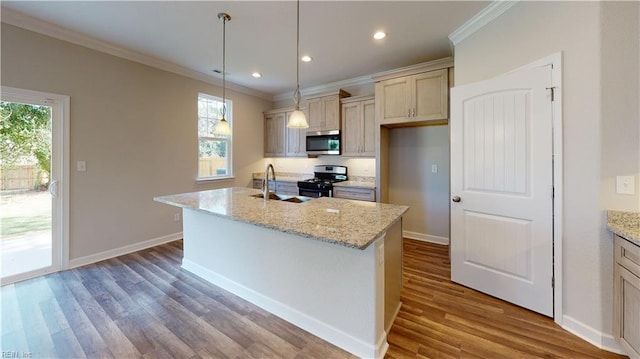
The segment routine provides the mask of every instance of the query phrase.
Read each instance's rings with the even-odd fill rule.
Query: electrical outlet
[[[433,164],[431,168],[431,172],[433,173],[437,173],[438,172],[438,168],[436,164]]]
[[[634,176],[616,176],[616,193],[620,194],[635,195],[635,180]]]
[[[180,221],[181,215],[180,217],[180,213],[175,213],[174,216],[174,221]]]
[[[77,172],[86,172],[86,161],[77,161]]]

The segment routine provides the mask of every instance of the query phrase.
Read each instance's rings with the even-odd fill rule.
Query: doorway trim
[[[563,319],[564,315],[563,306],[563,226],[563,149],[562,88],[562,52],[558,52],[513,70],[508,72],[509,73],[521,70],[551,65],[552,71],[552,88],[553,93],[552,110],[552,165],[553,187],[551,190],[553,194],[553,208],[552,212],[553,218],[553,278],[554,322],[563,327]]]
[[[17,275],[8,279],[7,283],[3,281],[2,285],[61,270],[68,268],[69,260],[69,182],[70,116],[70,97],[63,95],[2,86],[1,91],[2,101],[17,102],[51,106],[52,110],[52,172],[59,174],[57,191],[60,201],[54,201],[55,210],[52,220],[52,236],[59,238],[59,243],[53,241],[52,252],[52,266],[46,270],[30,272],[29,275]],[[55,121],[56,117],[60,121]]]

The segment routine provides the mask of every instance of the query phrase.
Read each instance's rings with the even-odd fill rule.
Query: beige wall
[[[640,64],[639,55],[640,51],[639,18],[639,11],[632,8],[640,8],[638,2],[621,3],[611,2],[604,2],[602,8],[602,32],[601,36],[602,50],[601,58],[602,94],[602,104],[601,117],[603,122],[602,131],[602,157],[601,186],[602,208],[635,211],[640,209],[639,173],[640,153],[639,143],[640,133],[640,120],[639,108],[633,104],[640,103],[639,94]],[[615,180],[617,175],[635,176],[636,196],[615,194]]]
[[[178,209],[153,202],[153,196],[230,186],[249,186],[252,172],[261,170],[263,151],[263,111],[272,107],[271,102],[231,91],[226,91],[233,102],[234,134],[234,162],[235,180],[218,183],[196,184],[197,166],[197,93],[202,92],[221,97],[221,88],[206,83],[163,71],[11,26],[2,23],[1,85],[71,96],[70,128],[70,226],[69,230],[70,260],[180,232],[182,223],[172,221]],[[75,172],[75,164],[79,159],[87,162],[87,172]]]
[[[638,173],[636,157],[639,139],[637,132],[638,116],[637,107],[638,91],[637,80],[638,52],[625,51],[624,58],[618,53],[604,54],[605,50],[617,51],[628,43],[623,39],[619,45],[610,42],[620,40],[617,36],[623,29],[638,27],[637,15],[623,15],[624,24],[613,25],[613,18],[633,9],[633,13],[638,14],[636,2],[608,4],[603,11],[601,2],[520,2],[504,14],[456,46],[455,51],[456,85],[474,82],[501,74],[557,52],[563,52],[563,143],[564,149],[563,274],[564,323],[608,334],[612,333],[612,235],[605,230],[604,210],[608,208],[638,209],[638,196],[623,199],[611,193],[611,185],[603,183],[613,174]],[[629,83],[621,83],[624,72],[629,74]],[[621,138],[627,140],[627,144],[613,144]],[[602,23],[612,27],[601,32]],[[609,161],[627,157],[629,161]]]
[[[449,240],[449,126],[425,126],[421,127],[399,128],[391,129],[389,133],[389,203],[406,205],[411,208],[403,218],[403,230],[407,232],[409,236],[436,241]],[[437,165],[437,173],[432,173],[432,165]]]

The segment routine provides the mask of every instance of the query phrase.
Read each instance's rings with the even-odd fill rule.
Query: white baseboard
[[[385,333],[375,345],[371,345],[323,322],[286,305],[216,273],[202,266],[187,259],[183,259],[182,268],[208,281],[213,284],[238,296],[295,325],[361,358],[382,359],[384,356],[388,347]]]
[[[173,234],[148,240],[141,242],[117,248],[70,260],[67,269],[70,269],[98,262],[104,260],[127,254],[148,248],[174,241],[183,238],[183,232],[179,232]]]
[[[619,354],[627,355],[627,354],[618,343],[612,335],[603,333],[571,317],[563,315],[562,327],[566,330],[586,341],[601,349]]]
[[[438,244],[445,245],[449,245],[449,238],[431,235],[415,232],[407,231],[403,231],[403,237],[406,238],[423,241]]]

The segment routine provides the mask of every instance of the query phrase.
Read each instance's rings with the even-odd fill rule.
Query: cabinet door
[[[331,96],[327,96],[322,98],[324,114],[324,126],[323,130],[340,130],[340,99],[338,95],[333,95]]]
[[[614,268],[614,274],[615,278],[614,287],[614,335],[619,341],[622,346],[628,353],[631,358],[640,358],[640,278],[636,276],[617,263]]]
[[[288,182],[276,181],[275,189],[277,194],[288,195],[296,196],[300,193],[297,186],[297,182]]]
[[[407,122],[410,114],[409,105],[410,94],[409,81],[409,77],[404,77],[393,79],[377,82],[375,91],[376,101],[379,107],[379,116],[380,124],[394,124]]]
[[[432,71],[411,76],[410,82],[411,96],[410,101],[411,115],[410,122],[448,119],[448,69],[441,69],[443,70]]]
[[[277,157],[285,155],[285,138],[284,140],[285,132],[285,112],[281,113],[269,114],[265,116],[265,149],[264,153],[265,157]]]
[[[375,132],[376,128],[375,121],[375,100],[367,100],[362,102],[362,138],[361,151],[360,155],[366,157],[375,157]]]
[[[342,186],[334,186],[333,195],[336,198],[350,199],[357,200],[375,202],[375,189],[357,188],[350,188]]]
[[[292,111],[286,113],[285,131],[286,133],[285,137],[286,141],[285,145],[286,149],[286,157],[307,157],[306,150],[306,135],[307,129],[286,128],[286,123],[288,123],[289,117],[291,115]],[[308,117],[306,110],[303,110]]]
[[[342,104],[342,156],[360,156],[362,129],[361,112],[362,106],[360,102],[352,102],[350,103]]]
[[[323,104],[322,98],[313,98],[307,100],[308,117],[309,125],[308,131],[319,131],[323,130],[325,126],[325,122]]]

